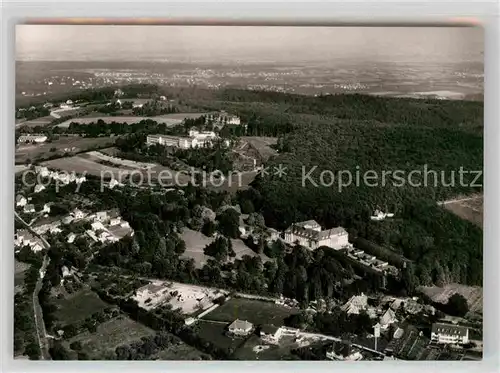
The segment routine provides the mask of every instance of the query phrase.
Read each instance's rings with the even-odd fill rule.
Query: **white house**
[[[33,204],[28,204],[26,205],[25,205],[23,210],[25,214],[26,213],[33,213],[35,212],[35,208]]]
[[[395,312],[391,309],[389,308],[382,316],[379,321],[380,324],[382,329],[385,330],[392,324],[398,321]]]
[[[281,328],[277,327],[273,325],[263,325],[260,330],[260,336],[263,341],[269,343],[274,344],[278,343],[283,333]]]
[[[117,217],[111,218],[109,224],[111,225],[109,226],[114,226],[122,224],[121,223],[121,217],[119,216]]]
[[[347,231],[341,227],[334,228],[326,230],[322,230],[320,225],[314,220],[307,221],[296,223],[289,227],[285,232],[285,242],[289,244],[293,244],[297,242],[302,246],[309,248],[310,250],[314,250],[322,246],[326,246],[338,250],[343,248],[349,246]]]
[[[159,135],[148,135],[146,141],[147,145],[159,144],[164,146],[177,147],[183,149],[194,148],[198,147],[211,146],[214,140],[215,140],[219,137],[214,132],[210,131],[199,131],[195,129],[191,129],[189,132],[189,136],[181,136]]]
[[[70,233],[67,237],[67,241],[68,243],[72,243],[74,242],[76,238],[76,234],[74,233]]]
[[[41,184],[37,184],[34,188],[34,193],[38,193],[44,190],[45,188],[45,186]]]
[[[349,314],[359,314],[362,310],[366,310],[368,307],[368,297],[362,293],[361,295],[353,296],[340,308],[345,312]]]
[[[380,221],[385,219],[394,217],[394,213],[384,213],[383,211],[376,209],[374,213],[370,218],[375,221]]]
[[[108,220],[108,216],[106,211],[100,211],[95,214],[94,219],[95,222],[106,222]]]
[[[63,278],[71,276],[71,273],[67,266],[63,266],[61,269],[62,275]]]
[[[251,333],[251,332],[253,328],[253,324],[245,320],[241,320],[237,319],[231,323],[228,328],[228,331],[232,334],[238,336],[246,336]]]
[[[71,213],[74,219],[83,219],[85,216],[84,212],[76,208],[75,208],[72,213]]]
[[[469,341],[469,328],[457,325],[437,323],[432,324],[431,337],[431,341],[441,344],[467,344]]]
[[[23,207],[27,204],[27,200],[24,196],[20,195],[17,195],[16,198],[16,206],[19,207]]]
[[[93,231],[106,230],[105,226],[100,222],[98,220],[97,222],[93,222],[91,225]]]
[[[45,203],[42,210],[43,213],[50,213],[50,205],[46,203]]]

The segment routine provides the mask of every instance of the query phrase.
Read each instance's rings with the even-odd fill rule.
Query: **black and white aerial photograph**
[[[13,358],[35,360],[237,360],[348,361],[417,360],[480,361],[483,355],[483,156],[484,30],[476,24],[457,26],[275,26],[78,23],[17,24],[15,36],[15,208],[14,341]]]

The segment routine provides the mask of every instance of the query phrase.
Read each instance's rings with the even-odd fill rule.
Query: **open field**
[[[483,196],[481,195],[479,196],[472,196],[468,198],[446,201],[442,203],[443,207],[460,217],[471,222],[479,227],[483,227]]]
[[[87,353],[90,358],[99,359],[107,351],[114,351],[119,345],[125,345],[138,340],[143,337],[156,334],[153,330],[143,325],[132,320],[124,315],[122,315],[98,325],[96,332],[92,333],[87,331],[76,336],[69,340],[69,344],[76,341],[80,342],[82,346],[82,351]]]
[[[95,293],[88,289],[84,289],[70,295],[64,299],[56,299],[55,303],[57,306],[57,311],[55,312],[55,316],[59,323],[63,325],[70,324],[83,320],[95,313],[110,306],[101,300]]]
[[[208,309],[214,305],[213,301],[223,295],[227,295],[227,292],[219,289],[193,285],[180,283],[157,280],[152,280],[151,284],[145,286],[137,290],[136,294],[134,298],[138,303],[140,307],[147,309],[152,309],[163,304],[170,304],[174,310],[179,308],[182,313],[187,315],[192,314],[200,310]]]
[[[247,320],[255,325],[266,324],[273,324],[277,326],[282,326],[286,317],[298,312],[298,310],[281,306],[271,302],[240,298],[232,298],[202,318],[209,320],[228,322],[232,322],[236,319]]]
[[[40,160],[56,156],[63,156],[66,154],[78,153],[92,148],[101,147],[108,147],[114,145],[115,138],[108,137],[90,138],[86,138],[78,136],[60,136],[60,138],[49,143],[35,144],[21,144],[16,146],[15,155],[15,160],[16,164],[23,163],[29,159],[34,160],[38,159]],[[57,149],[54,151],[49,151],[53,148]]]
[[[418,290],[420,290],[429,297],[435,302],[443,303],[447,303],[449,297],[455,293],[459,293],[466,298],[469,306],[469,310],[472,312],[482,313],[483,307],[483,291],[482,287],[474,286],[470,286],[458,284],[449,284],[442,287],[433,286],[431,287],[422,287]]]
[[[82,118],[78,118],[70,119],[56,126],[63,128],[68,128],[72,122],[83,124],[95,123],[99,120],[109,123],[114,122],[131,124],[133,123],[137,123],[143,120],[152,120],[157,122],[166,124],[168,126],[174,126],[180,124],[184,119],[188,119],[197,118],[203,115],[205,113],[175,113],[171,114],[167,114],[158,116],[147,117],[143,116],[97,116]]]
[[[109,175],[113,174],[114,178],[120,179],[120,175],[125,178],[132,170],[123,168],[113,167],[101,164],[85,158],[85,156],[78,156],[60,158],[43,162],[42,165],[49,168],[70,173],[95,175],[93,176]]]
[[[114,157],[99,151],[93,151],[81,154],[80,156],[93,161],[99,163],[105,162],[106,163],[115,165],[116,167],[130,169],[151,169],[156,166],[156,164],[150,163],[137,162],[135,161]]]
[[[130,161],[121,162],[116,160],[116,166],[108,165],[114,163],[103,159],[107,157],[96,157],[93,151],[88,153],[83,153],[70,157],[59,158],[43,162],[42,165],[51,168],[70,173],[94,175],[95,176],[102,176],[107,179],[114,178],[118,181],[125,183],[128,176],[132,174],[138,176],[142,175],[142,181],[147,184],[150,179],[153,185],[158,182],[158,178],[160,178],[163,186],[173,185],[177,184],[181,186],[187,185],[191,178],[190,176],[170,169],[161,165],[149,164],[148,169],[144,168],[142,163],[127,163]],[[132,184],[136,186],[140,186],[140,180]]]
[[[49,115],[49,116],[42,117],[30,120],[22,121],[18,121],[20,122],[16,123],[16,127],[30,127],[45,126],[50,124],[55,118]]]
[[[186,244],[186,251],[181,255],[185,258],[190,258],[194,259],[197,268],[201,268],[206,263],[210,257],[204,254],[203,249],[209,244],[215,240],[215,238],[206,236],[200,232],[192,230],[188,228],[183,228],[182,237]],[[251,256],[253,257],[259,255],[252,250],[240,239],[231,239],[233,248],[236,254],[236,259],[240,259],[245,255]],[[265,254],[261,254],[262,261],[268,261],[269,259]]]

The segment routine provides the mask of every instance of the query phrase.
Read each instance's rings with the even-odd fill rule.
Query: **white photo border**
[[[235,369],[243,371],[254,371],[257,367],[266,371],[283,372],[291,370],[313,370],[318,372],[336,370],[353,372],[365,369],[375,369],[371,364],[379,364],[375,370],[387,372],[405,370],[411,371],[440,370],[453,372],[478,371],[491,372],[496,371],[500,365],[499,324],[499,292],[498,288],[500,264],[498,250],[500,239],[500,87],[500,33],[498,1],[385,1],[381,0],[352,2],[330,1],[305,2],[287,1],[264,2],[260,1],[170,1],[128,2],[113,0],[95,2],[69,1],[48,2],[44,1],[19,1],[2,3],[2,51],[1,140],[0,169],[6,173],[6,179],[0,185],[3,210],[1,217],[2,262],[1,349],[2,372],[47,372],[96,370],[113,372],[142,371],[230,372]],[[484,220],[484,347],[483,360],[479,362],[421,362],[395,361],[382,363],[360,362],[354,365],[328,362],[257,362],[205,361],[201,362],[147,361],[84,361],[45,362],[39,361],[13,360],[13,278],[14,261],[13,238],[14,163],[15,51],[15,24],[23,23],[29,18],[66,18],[70,17],[101,18],[106,17],[131,19],[162,16],[182,22],[203,22],[207,20],[225,22],[317,23],[328,24],[338,22],[385,24],[392,22],[404,23],[409,22],[444,22],[474,18],[481,21],[485,31],[485,97]]]

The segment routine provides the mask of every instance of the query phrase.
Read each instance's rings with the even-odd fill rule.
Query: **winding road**
[[[40,349],[40,356],[41,360],[51,360],[49,352],[49,342],[47,338],[47,335],[43,318],[43,314],[41,306],[39,302],[38,295],[41,289],[43,280],[42,273],[45,274],[46,269],[50,261],[47,252],[44,256],[42,265],[40,269],[40,276],[39,276],[32,296],[34,317],[35,321],[38,341]],[[35,236],[39,237],[45,249],[50,250],[50,244],[41,236],[32,229],[30,225],[23,220],[15,211],[14,213],[16,219],[21,223]]]

